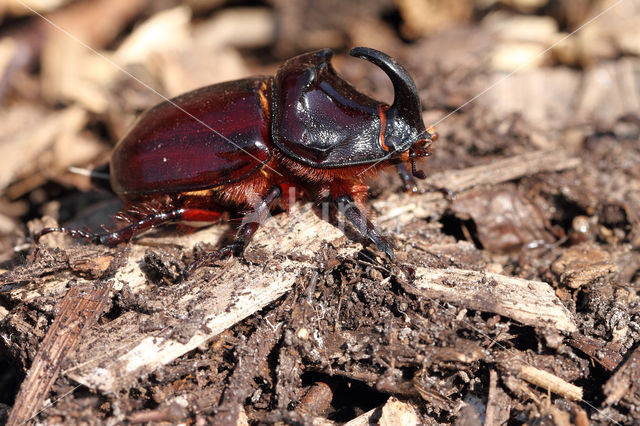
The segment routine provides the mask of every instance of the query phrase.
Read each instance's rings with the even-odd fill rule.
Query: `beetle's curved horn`
[[[394,101],[388,112],[389,116],[399,116],[407,120],[412,124],[422,125],[422,120],[420,114],[421,110],[421,106],[416,85],[407,71],[393,59],[386,54],[375,49],[364,47],[355,47],[350,51],[350,55],[361,58],[373,63],[382,69],[389,77],[393,83],[394,91]],[[418,122],[412,123],[417,120]]]

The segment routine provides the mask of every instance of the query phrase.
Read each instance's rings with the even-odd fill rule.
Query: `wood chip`
[[[330,386],[323,382],[318,382],[311,386],[296,408],[297,412],[318,416],[323,414],[330,406],[333,396],[333,392]]]
[[[366,426],[374,424],[387,426],[396,425],[417,425],[422,423],[415,409],[412,405],[400,401],[392,396],[383,406],[370,410],[351,420],[344,424],[344,426]]]
[[[498,385],[498,373],[494,370],[490,370],[489,379],[489,390],[485,415],[485,426],[494,426],[506,424],[509,419],[511,410],[509,397]]]
[[[417,268],[415,272],[416,278],[414,283],[406,286],[407,290],[423,297],[436,298],[470,309],[496,313],[511,318],[524,324],[539,327],[552,327],[565,332],[577,332],[577,327],[570,313],[557,297],[551,287],[547,283],[506,276],[487,272],[480,272],[450,268],[439,270],[434,270],[426,268]]]
[[[179,6],[177,7],[159,12],[148,19],[137,27],[120,45],[114,54],[114,59],[119,63],[125,64],[136,63],[144,63],[152,53],[166,49],[173,49],[187,43],[189,39],[189,24],[191,17],[190,9],[186,6]]]
[[[401,30],[404,36],[410,39],[414,39],[421,36],[430,35],[465,22],[469,21],[473,13],[473,6],[471,1],[467,0],[458,1],[453,3],[447,2],[424,0],[398,0],[397,4],[403,23]]]
[[[379,417],[380,413],[381,407],[377,407],[362,414],[345,423],[344,426],[368,426],[375,423],[375,418]]]
[[[595,245],[581,244],[567,249],[563,253],[552,265],[551,270],[558,276],[561,283],[571,288],[575,289],[595,281],[617,270],[616,265],[611,262],[609,254]]]
[[[554,237],[547,230],[547,224],[543,213],[539,206],[520,192],[514,184],[508,184],[493,188],[480,188],[469,192],[462,196],[457,197],[451,208],[452,212],[462,220],[472,219],[476,226],[477,237],[484,250],[494,253],[506,253],[521,249],[524,246],[533,242],[540,243],[550,243],[554,241]]]
[[[21,2],[10,0],[2,0],[0,3],[0,19],[3,15],[14,16],[24,16],[33,15],[34,13],[32,9],[39,13],[45,13],[65,5],[72,2],[72,0],[49,0],[25,1],[29,8],[25,7]]]
[[[568,343],[572,346],[578,349],[596,361],[602,366],[609,371],[614,371],[623,359],[619,353],[605,346],[605,342],[577,333],[569,339]]]
[[[249,424],[241,421],[242,405],[247,398],[258,387],[255,378],[260,370],[260,366],[267,358],[282,335],[282,328],[272,323],[278,321],[278,313],[273,311],[264,318],[262,322],[246,343],[236,349],[238,364],[230,378],[228,387],[225,391],[212,424]]]
[[[640,59],[634,58],[623,58],[618,61],[601,64],[588,69],[584,78],[584,89],[576,109],[579,117],[598,122],[611,124],[619,117],[625,114],[634,114],[640,110],[640,81],[638,77],[640,73]]]
[[[75,107],[71,107],[59,112],[51,112],[32,105],[19,103],[11,106],[6,113],[0,125],[0,191],[4,191],[11,182],[19,178],[33,174],[51,157],[43,154],[48,150],[61,138],[70,137],[78,132],[86,125],[88,117],[85,111]],[[20,193],[12,195],[16,197],[24,194]]]
[[[499,116],[504,116],[515,113],[521,114],[528,122],[545,129],[554,129],[561,123],[566,123],[575,120],[575,102],[581,87],[581,76],[578,72],[565,68],[554,68],[550,69],[543,69],[527,70],[514,74],[509,78],[503,80],[504,73],[496,73],[493,79],[494,88],[478,99],[478,103],[493,111]]]

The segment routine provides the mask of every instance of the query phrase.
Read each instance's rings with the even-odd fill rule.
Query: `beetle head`
[[[421,105],[416,85],[407,71],[393,59],[384,53],[371,48],[357,47],[349,51],[352,56],[364,59],[378,66],[388,75],[392,82],[394,90],[394,103],[386,110],[386,123],[384,133],[384,147],[389,153],[390,159],[407,159],[411,164],[413,175],[419,178],[424,178],[424,174],[415,168],[415,158],[430,155],[430,145],[436,140],[437,135],[432,127],[425,128],[421,114]]]

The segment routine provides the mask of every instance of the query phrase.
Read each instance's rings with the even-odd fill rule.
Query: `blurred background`
[[[495,157],[557,147],[581,149],[586,136],[595,132],[611,132],[637,138],[640,101],[640,0],[355,0],[347,1],[279,0],[249,1],[201,0],[0,0],[0,262],[12,258],[15,245],[25,242],[28,221],[48,215],[64,223],[88,207],[114,198],[110,194],[91,191],[88,178],[68,172],[70,165],[85,168],[108,162],[110,149],[121,138],[138,114],[163,99],[140,81],[165,96],[173,96],[201,86],[258,74],[273,74],[282,60],[305,51],[329,46],[336,51],[335,66],[344,77],[369,94],[390,103],[393,94],[386,76],[372,65],[345,55],[352,46],[371,46],[390,54],[408,68],[420,89],[426,123],[437,123],[441,139],[428,171],[471,165]]]

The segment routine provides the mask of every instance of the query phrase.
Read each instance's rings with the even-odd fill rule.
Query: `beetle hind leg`
[[[100,244],[113,247],[121,243],[130,241],[133,237],[153,228],[170,222],[174,222],[183,220],[188,221],[194,221],[213,222],[219,218],[221,214],[219,211],[193,208],[172,208],[166,211],[162,211],[143,205],[138,206],[132,206],[130,212],[135,214],[133,217],[128,211],[124,211],[116,217],[129,224],[123,228],[112,232],[108,231],[99,233],[74,229],[63,227],[51,227],[45,228],[36,233],[33,238],[34,242],[38,244],[41,237],[47,234],[55,232],[60,232],[68,234],[73,237],[84,238],[95,244]],[[134,217],[142,212],[137,209],[147,213],[139,218]]]
[[[126,215],[119,215],[130,224],[122,229],[112,232],[94,233],[90,231],[84,231],[72,229],[64,227],[52,227],[44,228],[35,234],[33,238],[34,242],[38,244],[41,237],[47,234],[55,232],[60,232],[68,234],[74,237],[84,238],[95,244],[100,244],[112,247],[124,242],[127,242],[135,236],[152,228],[169,222],[181,220],[189,210],[184,208],[178,208],[167,211],[156,211],[139,219],[134,219]]]
[[[39,241],[41,237],[47,234],[56,232],[65,233],[75,238],[83,238],[93,243],[98,244],[100,243],[99,235],[92,232],[74,229],[63,227],[45,227],[33,235],[33,240],[35,244],[39,244]]]

